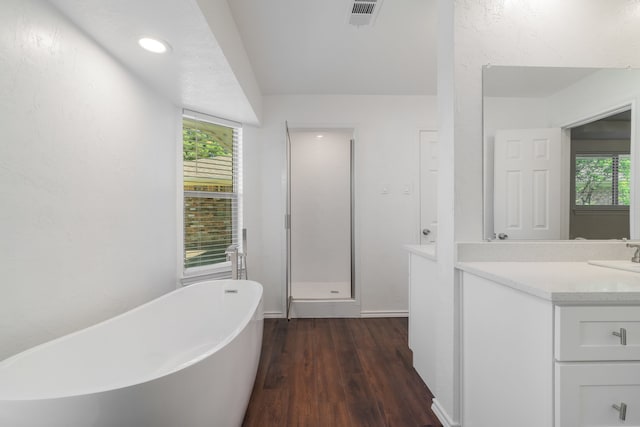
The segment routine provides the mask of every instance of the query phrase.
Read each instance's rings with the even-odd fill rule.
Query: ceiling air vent
[[[382,0],[351,0],[348,17],[348,23],[357,26],[369,26],[373,25],[380,9]]]

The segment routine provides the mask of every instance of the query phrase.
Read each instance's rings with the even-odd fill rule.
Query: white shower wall
[[[321,132],[291,131],[291,250],[292,294],[295,298],[312,298],[351,297],[351,190],[350,143],[352,131],[327,131]]]

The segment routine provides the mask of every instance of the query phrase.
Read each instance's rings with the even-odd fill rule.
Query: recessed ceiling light
[[[139,45],[144,49],[151,52],[156,53],[164,53],[168,51],[169,47],[168,43],[152,38],[147,37],[143,37],[138,40]]]
[[[316,135],[317,138],[323,138],[324,135],[320,134]]]

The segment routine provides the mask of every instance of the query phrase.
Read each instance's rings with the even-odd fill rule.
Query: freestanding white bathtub
[[[251,280],[201,282],[179,289],[123,314],[96,325],[38,346],[0,362],[0,427],[237,427],[241,425],[255,379],[261,348],[263,325],[262,286]]]

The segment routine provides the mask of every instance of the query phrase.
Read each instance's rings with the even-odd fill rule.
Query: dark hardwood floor
[[[377,318],[373,319],[294,319],[288,322],[284,319],[265,319],[261,359],[252,395],[243,424],[246,427],[358,427],[362,426],[389,427],[437,427],[441,425],[430,410],[432,395],[412,367],[412,355],[407,345],[407,318]]]

